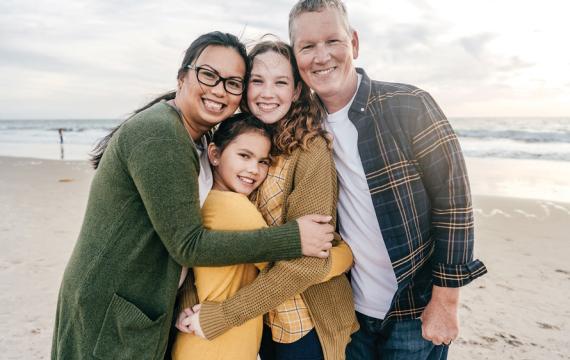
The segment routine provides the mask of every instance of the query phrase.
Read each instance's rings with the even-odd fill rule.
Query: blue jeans
[[[262,360],[323,360],[324,358],[320,342],[316,333],[315,329],[313,329],[300,339],[292,343],[286,344],[273,342],[270,328],[264,325],[262,341],[260,352],[260,356]]]
[[[386,360],[444,360],[447,358],[448,346],[444,345],[436,346],[431,342],[424,339],[421,334],[421,322],[419,319],[394,322],[389,328],[381,330],[382,320],[370,317],[356,311],[357,318],[360,324],[360,330],[353,334],[350,342],[347,347],[346,354],[347,360],[375,360],[379,359]]]

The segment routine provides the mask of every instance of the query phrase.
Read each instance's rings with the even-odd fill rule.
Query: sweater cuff
[[[461,287],[468,284],[473,280],[487,273],[487,270],[484,264],[477,259],[465,264],[448,264],[438,263],[433,266],[432,274],[433,276],[433,284],[440,287],[449,287],[454,288]]]
[[[299,258],[303,256],[301,248],[301,242],[299,226],[296,220],[294,221],[290,221],[283,225],[270,228],[274,240],[272,243],[271,250],[273,254],[280,254],[279,258],[282,260],[289,260]]]
[[[205,336],[209,341],[219,336],[229,329],[230,327],[225,318],[223,312],[222,303],[206,301],[202,304],[200,310],[200,325]]]

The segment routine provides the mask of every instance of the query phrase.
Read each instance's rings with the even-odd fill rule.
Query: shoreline
[[[536,170],[533,163],[529,169],[520,166],[520,162],[499,161],[468,158],[467,162],[472,183],[476,228],[475,256],[487,265],[489,273],[462,289],[460,311],[461,328],[459,337],[450,348],[450,359],[526,358],[531,359],[567,359],[570,351],[570,341],[566,335],[570,329],[570,286],[570,267],[567,260],[570,244],[567,240],[570,221],[570,202],[535,199],[493,194],[535,186],[535,193],[525,192],[518,195],[536,195],[545,182],[561,186],[570,182],[564,166],[554,163]],[[95,172],[85,160],[51,160],[0,156],[0,228],[4,249],[0,256],[0,330],[3,335],[0,341],[0,351],[6,359],[34,358],[48,360],[58,292],[62,275],[81,227],[91,180]],[[511,189],[509,185],[510,180],[517,180]],[[489,189],[491,194],[481,194]]]

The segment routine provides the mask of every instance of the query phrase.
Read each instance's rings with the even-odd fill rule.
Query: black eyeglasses
[[[187,69],[188,68],[195,71],[198,82],[202,84],[211,87],[215,87],[218,83],[223,82],[223,86],[226,91],[231,94],[236,95],[241,95],[245,88],[243,79],[238,77],[233,77],[225,78],[219,75],[215,70],[199,66],[187,65]]]

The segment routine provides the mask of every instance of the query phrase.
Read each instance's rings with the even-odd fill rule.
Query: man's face
[[[342,20],[341,14],[335,9],[325,9],[319,12],[306,12],[299,15],[292,23],[293,45],[296,58],[302,78],[321,98],[330,112],[329,104],[334,103],[339,99],[349,101],[353,94],[354,89],[349,86],[350,82],[355,76],[353,60],[357,58],[358,52],[358,38],[355,31],[348,31]]]

